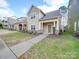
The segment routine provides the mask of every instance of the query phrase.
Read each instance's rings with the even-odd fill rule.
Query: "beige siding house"
[[[61,25],[62,21],[66,21],[67,22],[66,18],[65,20],[61,20],[63,16],[61,15],[60,10],[61,9],[53,11],[45,14],[46,13],[44,13],[38,8],[34,6],[32,6],[28,12],[27,17],[28,15],[27,22],[27,30],[30,31],[34,31],[41,32],[47,34],[59,34],[60,30],[62,30],[62,27],[63,27],[63,28],[68,25],[66,24],[64,27],[64,23],[63,22],[63,26],[62,25],[61,27]],[[64,17],[65,17],[65,16],[64,15]]]
[[[41,10],[36,7],[32,6],[29,11],[27,15],[28,15],[27,21],[28,31],[31,31],[36,30],[36,31],[40,30],[39,19],[44,16],[44,14]]]
[[[26,31],[27,29],[27,21],[26,17],[22,17],[18,18],[16,23],[14,23],[14,30],[21,31]]]

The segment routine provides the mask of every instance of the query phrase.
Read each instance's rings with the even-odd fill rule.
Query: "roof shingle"
[[[61,16],[60,11],[61,10],[54,10],[56,11],[52,11],[45,14],[45,16],[44,16],[39,20],[45,20],[49,19],[56,18],[59,16]]]

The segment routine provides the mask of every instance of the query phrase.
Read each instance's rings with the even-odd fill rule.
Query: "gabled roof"
[[[44,16],[39,20],[46,20],[56,18],[59,16],[61,16],[60,11],[61,10],[54,10],[56,11],[52,11],[45,14],[45,16]]]
[[[17,22],[13,23],[15,24],[26,23],[27,19],[26,17],[19,17],[21,18],[17,18]]]
[[[37,9],[38,10],[44,15],[45,15],[43,11],[35,6],[33,5],[32,5],[27,14],[28,15],[32,9],[33,8]]]

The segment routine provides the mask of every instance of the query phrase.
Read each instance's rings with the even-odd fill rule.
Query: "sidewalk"
[[[0,59],[18,59],[16,57],[12,52],[6,45],[3,40],[0,39]]]
[[[27,41],[21,43],[12,47],[10,47],[17,57],[19,57],[27,51],[35,44],[37,43],[49,35],[46,34],[42,34],[38,36]]]

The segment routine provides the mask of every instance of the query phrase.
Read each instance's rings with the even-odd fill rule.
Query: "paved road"
[[[17,57],[19,57],[27,51],[35,44],[42,40],[43,39],[49,35],[46,34],[42,34],[34,38],[32,38],[32,39],[21,43],[12,47],[11,48],[13,52],[14,52]]]
[[[0,59],[18,59],[16,57],[12,52],[0,38]]]

